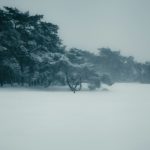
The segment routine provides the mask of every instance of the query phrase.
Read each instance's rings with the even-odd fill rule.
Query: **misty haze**
[[[135,150],[150,150],[150,114],[150,44],[149,46],[150,32],[149,28],[150,22],[150,2],[146,0],[125,0],[127,1],[119,0],[85,0],[78,1],[68,0],[51,0],[39,1],[29,0],[25,1],[21,0],[6,0],[0,2],[0,106],[0,149],[5,150]]]

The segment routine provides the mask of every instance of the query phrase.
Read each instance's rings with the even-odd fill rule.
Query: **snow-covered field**
[[[75,94],[69,91],[56,91],[32,90],[21,88],[22,89],[0,88],[0,150],[150,150],[150,85],[138,84],[129,84],[126,83],[122,84],[116,84],[110,87],[108,91],[106,90],[87,92],[89,91],[82,91]]]

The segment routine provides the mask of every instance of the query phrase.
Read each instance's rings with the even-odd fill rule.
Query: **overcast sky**
[[[150,0],[0,0],[0,6],[11,6],[16,7],[24,11],[29,11],[32,13],[44,14],[46,20],[56,24],[60,27],[59,33],[62,39],[63,39],[63,43],[69,47],[75,47],[96,52],[97,48],[104,47],[109,47],[115,50],[119,50],[125,55],[130,55],[134,56],[136,60],[141,61],[150,61]]]

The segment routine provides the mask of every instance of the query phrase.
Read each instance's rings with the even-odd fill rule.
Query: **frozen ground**
[[[47,91],[34,90],[22,89],[0,88],[0,150],[150,150],[150,85],[138,84],[129,84],[116,84],[109,88],[109,90],[90,92],[85,91],[74,94],[68,91],[51,92]]]

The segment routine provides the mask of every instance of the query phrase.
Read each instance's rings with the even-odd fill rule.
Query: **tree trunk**
[[[22,64],[20,64],[21,74],[21,86],[24,86],[24,74],[23,74],[24,72],[24,68]]]
[[[74,79],[77,81],[70,81],[68,73],[66,73],[66,80],[69,87],[72,92],[73,90],[74,94],[76,91],[80,91],[82,87],[81,81],[81,77],[78,78],[80,79]],[[78,88],[78,86],[79,86],[79,87]]]

